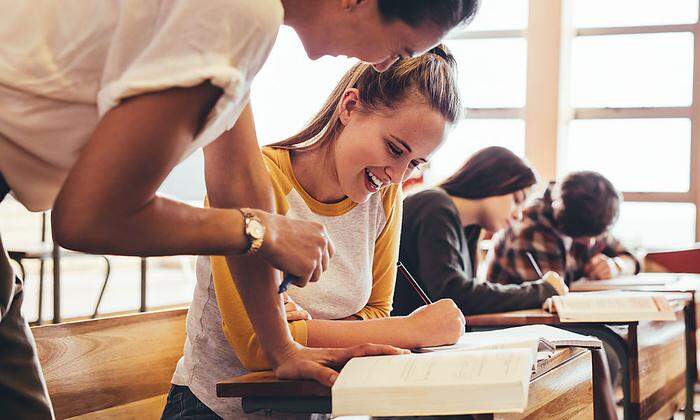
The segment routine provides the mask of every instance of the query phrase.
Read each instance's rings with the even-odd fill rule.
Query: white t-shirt
[[[208,117],[206,124],[182,158],[214,140],[234,124],[248,100],[250,84],[269,54],[283,20],[284,10],[279,0],[61,0],[16,1],[0,0],[0,74],[0,170],[19,201],[32,211],[50,209],[66,176],[103,115],[126,97],[173,88],[196,86],[206,80],[223,89],[224,93]]]

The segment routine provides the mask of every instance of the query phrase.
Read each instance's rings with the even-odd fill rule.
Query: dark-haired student
[[[594,279],[606,279],[627,274],[637,274],[640,270],[640,262],[618,241],[609,232],[619,214],[620,194],[608,179],[594,171],[573,172],[548,188],[543,196],[525,209],[522,219],[494,237],[493,253],[489,255],[488,280],[504,284],[521,284],[538,278],[527,256],[528,252],[532,254],[541,270],[557,272],[568,283],[583,277]]]
[[[476,153],[453,175],[437,187],[419,192],[407,198],[404,203],[400,250],[400,259],[431,299],[452,298],[465,315],[540,307],[549,296],[565,293],[566,288],[561,279],[555,277],[519,285],[504,285],[487,282],[480,282],[476,280],[478,242],[482,229],[496,231],[507,227],[520,217],[521,208],[537,178],[534,171],[527,163],[505,148],[489,147]],[[405,280],[399,277],[395,286],[393,315],[405,315],[422,305],[422,301]]]

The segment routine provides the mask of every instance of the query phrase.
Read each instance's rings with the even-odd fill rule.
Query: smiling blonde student
[[[263,149],[264,160],[272,181],[278,213],[297,219],[315,221],[324,225],[337,250],[320,281],[301,288],[291,286],[289,296],[314,319],[291,322],[290,328],[296,342],[309,347],[342,347],[368,343],[386,344],[404,348],[453,343],[465,329],[463,315],[451,301],[444,300],[420,309],[405,317],[390,317],[399,245],[402,210],[400,186],[402,181],[417,167],[424,163],[441,143],[461,111],[453,58],[442,46],[420,57],[401,60],[381,74],[366,64],[357,64],[342,78],[321,110],[301,132],[285,141]],[[175,403],[176,399],[189,401],[189,413],[228,418],[242,416],[240,404],[230,399],[218,399],[215,394],[215,382],[254,370],[272,367],[262,351],[223,257],[199,258],[196,291],[188,316],[187,340],[183,358],[179,361],[173,380],[174,386],[164,413],[164,418],[177,418],[183,408]]]

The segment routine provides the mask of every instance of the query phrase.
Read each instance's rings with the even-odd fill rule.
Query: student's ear
[[[349,88],[344,92],[342,97],[338,105],[339,111],[339,119],[343,125],[347,125],[351,117],[351,115],[358,111],[360,107],[359,91],[355,88]]]

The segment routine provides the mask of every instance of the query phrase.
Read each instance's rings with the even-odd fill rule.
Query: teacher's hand
[[[339,374],[331,367],[341,367],[351,359],[355,357],[382,355],[390,355],[407,354],[411,351],[387,345],[363,344],[347,348],[311,348],[298,345],[289,349],[284,359],[274,367],[274,374],[281,379],[312,379],[328,387],[332,386]]]
[[[295,276],[294,284],[300,287],[305,286],[309,281],[314,282],[319,280],[321,273],[328,268],[329,261],[334,253],[334,247],[324,226],[319,223],[299,220],[258,210],[253,210],[262,221],[266,228],[263,244],[259,253],[269,264],[285,273]]]

